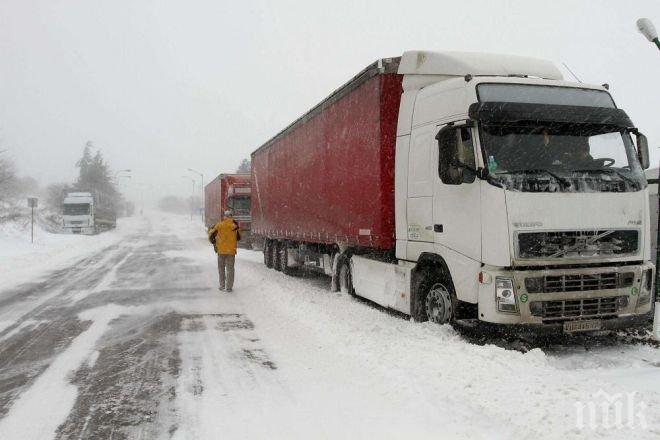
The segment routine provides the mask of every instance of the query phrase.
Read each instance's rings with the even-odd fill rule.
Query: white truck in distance
[[[402,76],[394,152],[394,199],[395,249],[377,249],[366,244],[349,244],[320,227],[317,231],[278,230],[267,226],[282,215],[263,211],[264,220],[253,217],[253,227],[266,238],[265,261],[282,271],[298,266],[316,267],[333,276],[333,284],[388,308],[441,324],[483,322],[537,330],[572,332],[631,327],[648,323],[653,294],[654,266],[650,256],[649,199],[644,171],[649,165],[647,141],[603,86],[564,81],[561,72],[550,62],[524,57],[469,53],[409,51],[400,58],[381,59],[354,78],[353,83],[374,75],[396,74]],[[279,148],[299,130],[322,130],[329,125],[312,125],[319,112],[340,113],[332,107],[360,93],[360,84],[348,83],[253,154],[253,181],[258,197],[268,200],[265,171],[254,167],[260,155],[269,154],[261,163],[274,168]],[[318,157],[338,149],[360,130],[346,128],[336,144],[318,146]],[[348,227],[359,228],[348,209],[343,216]],[[356,161],[362,158],[337,155],[332,160]],[[344,173],[337,182],[350,184],[351,174]],[[313,212],[308,217],[324,219],[324,212]],[[298,177],[294,168],[286,177],[295,181]],[[341,120],[358,120],[358,114]],[[305,192],[300,199],[315,197]]]
[[[91,235],[106,229],[110,229],[116,227],[116,215],[111,206],[104,207],[99,205],[95,197],[90,192],[73,192],[67,194],[63,202],[63,226],[64,232],[76,234],[84,234]]]

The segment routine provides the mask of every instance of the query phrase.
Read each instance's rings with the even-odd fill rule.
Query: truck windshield
[[[236,197],[229,200],[229,205],[235,212],[235,214],[249,214],[251,206],[251,199],[248,197]]]
[[[64,204],[63,209],[63,215],[90,215],[90,204],[86,203],[77,203],[75,204]]]
[[[480,132],[485,164],[489,171],[491,183],[513,190],[531,192],[626,192],[640,190],[647,184],[629,134],[624,131],[574,124],[539,126],[519,126],[515,125],[481,125]]]

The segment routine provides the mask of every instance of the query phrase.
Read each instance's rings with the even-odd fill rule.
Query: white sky
[[[533,56],[567,64],[584,82],[609,83],[615,99],[649,138],[654,163],[660,159],[656,144],[660,139],[657,111],[660,106],[660,52],[634,29],[637,17],[650,17],[660,29],[660,1],[437,1],[255,1],[185,0],[176,1],[116,0],[110,1],[0,0],[0,149],[8,150],[23,174],[35,176],[42,184],[71,180],[77,175],[74,166],[86,141],[92,140],[114,169],[132,168],[133,180],[122,184],[129,196],[138,197],[137,183],[146,199],[165,193],[190,194],[190,181],[181,178],[189,167],[202,171],[208,180],[221,172],[229,172],[262,143],[372,61],[414,49],[483,51]]]

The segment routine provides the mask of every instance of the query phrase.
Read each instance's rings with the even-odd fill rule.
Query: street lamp
[[[646,37],[649,42],[654,42],[660,50],[660,39],[658,38],[658,34],[653,24],[650,19],[646,18],[641,18],[636,21],[638,31]]]
[[[205,225],[205,207],[204,186],[204,177],[203,173],[200,172],[190,168],[188,168],[188,171],[192,172],[199,175],[201,178],[201,186],[200,184],[201,192],[202,214],[202,220]]]
[[[115,181],[116,180],[118,175],[123,172],[127,172],[129,173],[133,170],[129,169],[122,169],[124,170],[119,170],[115,172],[114,177]],[[120,176],[123,177],[129,177],[130,179],[130,176]]]
[[[658,34],[652,22],[646,18],[641,18],[637,20],[637,27],[640,33],[641,33],[651,42],[655,43],[660,50],[660,39],[658,38]],[[660,283],[660,273],[656,271],[656,281],[655,285],[656,297],[654,317],[653,328],[653,334],[656,340],[660,340],[660,302],[657,296],[658,286]],[[656,269],[660,264],[660,253],[656,251]],[[649,179],[649,183],[658,183],[658,179]],[[658,219],[658,230],[660,230],[660,216]],[[658,194],[660,204],[660,191]]]

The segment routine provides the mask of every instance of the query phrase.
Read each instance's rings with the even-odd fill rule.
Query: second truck
[[[209,228],[216,224],[222,217],[223,212],[227,210],[232,210],[234,218],[239,225],[241,237],[239,244],[243,247],[251,248],[251,195],[250,174],[220,174],[205,187],[205,219],[206,227]]]
[[[332,276],[332,287],[360,296],[423,321],[428,320],[441,324],[484,322],[509,326],[572,332],[628,327],[645,323],[652,305],[654,269],[650,256],[649,201],[644,171],[649,165],[647,142],[624,111],[618,108],[606,87],[565,81],[551,62],[523,57],[467,53],[412,51],[372,64],[252,154],[252,233],[263,241],[265,265],[289,273],[306,267]]]
[[[63,216],[63,226],[64,232],[76,234],[84,234],[88,235],[95,234],[102,231],[115,228],[117,216],[116,209],[110,198],[88,192],[69,192],[63,200],[62,212]]]

